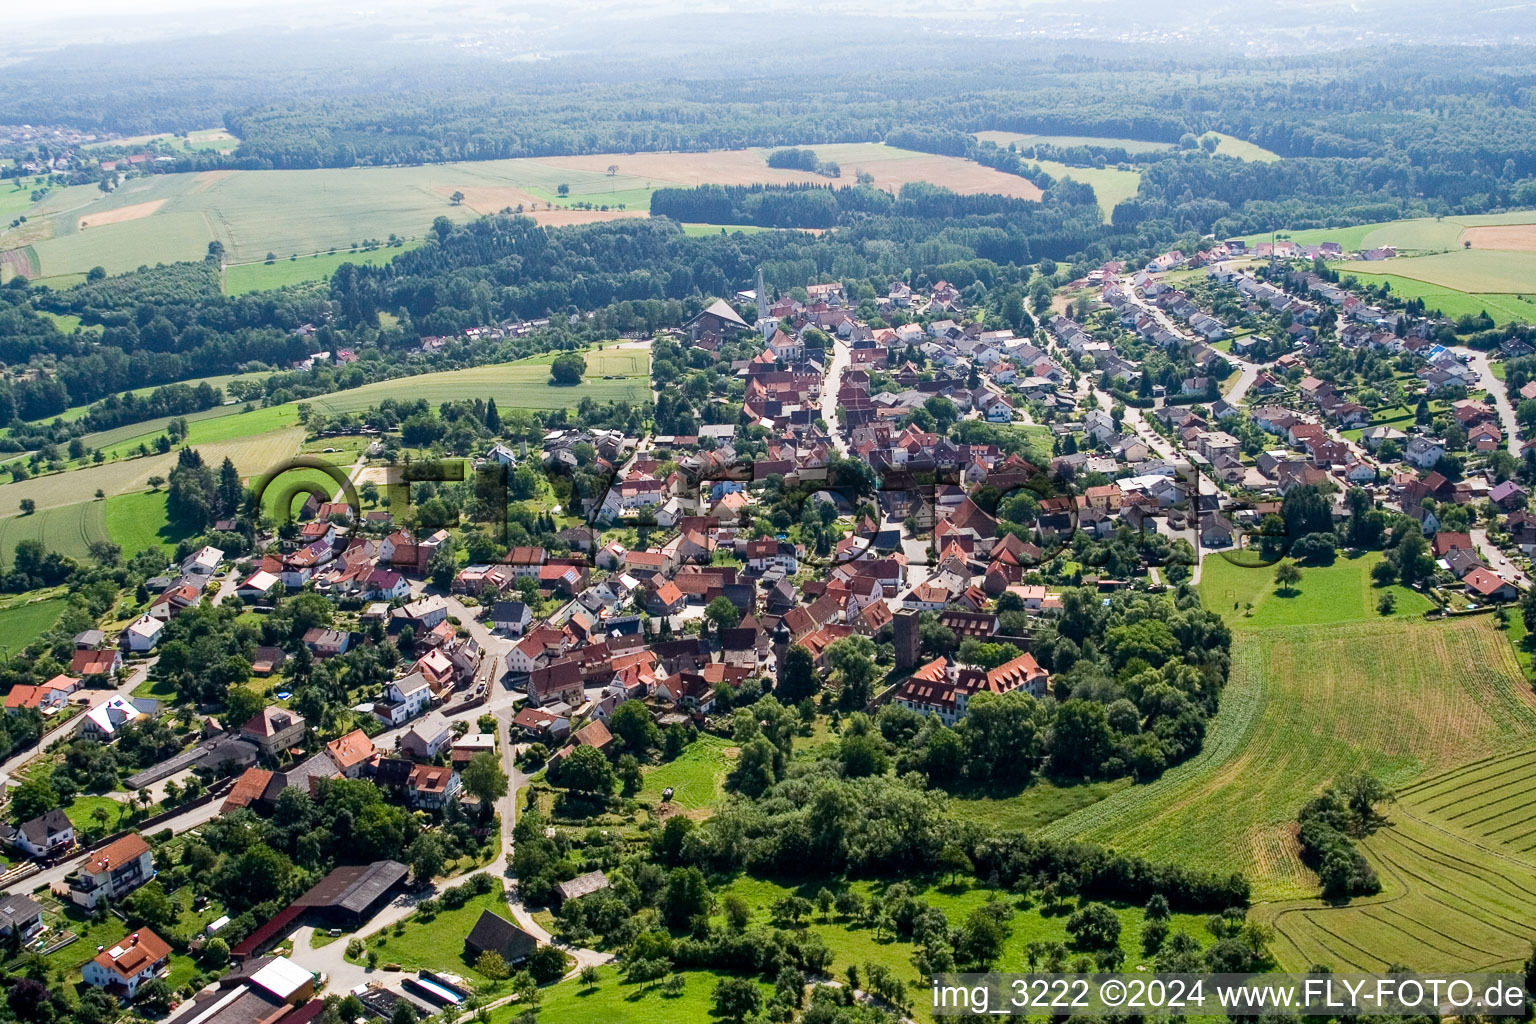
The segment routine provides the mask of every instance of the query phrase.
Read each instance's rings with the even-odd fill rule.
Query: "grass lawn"
[[[0,611],[0,633],[7,654],[12,656],[19,653],[57,623],[66,606],[66,600],[62,596],[41,601],[15,605]]]
[[[662,793],[668,787],[675,789],[671,803],[688,810],[700,810],[714,805],[724,796],[724,781],[732,760],[724,751],[734,748],[729,741],[715,736],[703,735],[673,761],[643,769],[643,784],[638,796],[640,800],[658,805],[662,803]]]
[[[463,941],[484,910],[490,910],[510,920],[511,916],[499,880],[493,891],[474,898],[457,910],[443,910],[429,921],[422,920],[418,914],[405,919],[403,934],[394,935],[393,926],[364,936],[365,947],[378,953],[380,963],[399,963],[402,968],[413,972],[422,968],[450,971],[470,979],[485,989],[495,984],[463,959]]]
[[[113,542],[121,546],[125,559],[155,546],[170,551],[191,533],[170,524],[167,512],[168,493],[161,490],[150,492],[135,492],[113,496],[100,503],[104,508],[106,528]]]
[[[124,802],[105,795],[78,795],[70,805],[63,810],[77,829],[100,829],[104,827],[92,815],[97,808],[103,808],[109,815],[104,826],[105,833],[109,834],[117,830],[127,811],[127,807]]]
[[[1377,603],[1383,590],[1370,579],[1371,568],[1385,556],[1380,552],[1370,552],[1353,559],[1340,554],[1331,566],[1301,566],[1302,579],[1293,593],[1279,593],[1274,582],[1275,567],[1248,567],[1235,564],[1219,554],[1209,555],[1202,564],[1200,590],[1204,606],[1221,614],[1230,626],[1249,628],[1334,624],[1380,620]],[[1394,584],[1390,589],[1397,597],[1394,618],[1416,619],[1433,606],[1428,598],[1417,592]],[[1251,614],[1245,606],[1252,603]]]
[[[685,971],[686,986],[678,996],[662,995],[658,982],[639,984],[624,982],[615,966],[599,967],[599,981],[595,988],[587,989],[574,979],[546,988],[538,1011],[539,1024],[589,1024],[598,1020],[606,1024],[697,1024],[712,1020],[712,992],[719,979],[730,976],[721,972],[707,971]],[[512,1003],[491,1011],[491,1024],[508,1024],[524,1012],[520,1004]],[[772,992],[772,986],[758,980],[766,1002]]]

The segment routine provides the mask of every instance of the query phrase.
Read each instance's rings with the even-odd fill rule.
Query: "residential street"
[[[1479,386],[1488,391],[1500,421],[1500,429],[1503,433],[1508,451],[1519,459],[1521,442],[1518,438],[1518,426],[1512,401],[1509,397],[1504,381],[1494,376],[1488,354],[1482,351],[1459,347],[1455,347],[1450,350],[1466,358],[1467,363],[1479,376]]]

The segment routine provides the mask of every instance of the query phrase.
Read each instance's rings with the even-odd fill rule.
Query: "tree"
[[[19,506],[20,510],[23,515],[30,515],[36,512],[36,503],[34,499],[29,498],[25,498],[20,500]]]
[[[12,795],[12,811],[19,821],[24,822],[40,816],[59,806],[59,796],[48,779],[39,774],[36,774],[22,782]]]
[[[948,876],[948,880],[952,884],[958,874],[970,874],[975,870],[971,860],[961,848],[954,844],[947,844],[940,851],[936,866]]]
[[[587,367],[585,359],[579,353],[564,353],[554,359],[551,365],[551,379],[554,384],[564,386],[572,386],[580,384]]]
[[[462,204],[465,197],[462,191],[455,190],[450,197],[451,204],[457,206]]]
[[[495,754],[483,750],[471,757],[460,775],[464,791],[479,801],[483,811],[488,812],[496,800],[505,796],[508,791],[508,781]]]
[[[694,919],[708,914],[710,905],[710,896],[707,882],[699,869],[694,867],[675,868],[668,876],[667,887],[662,899],[662,909],[667,922],[676,928],[688,928]]]
[[[1284,593],[1294,592],[1295,585],[1301,581],[1302,575],[1298,567],[1292,561],[1283,561],[1278,565],[1273,577],[1279,590]]]
[[[1121,928],[1119,920],[1109,907],[1100,903],[1087,903],[1067,920],[1066,929],[1076,948],[1088,950],[1105,950],[1114,948],[1118,944]]]
[[[234,686],[227,691],[221,720],[226,729],[237,730],[248,721],[261,712],[265,705],[263,696],[248,688],[240,686]]]
[[[600,975],[596,967],[592,965],[588,965],[583,967],[579,973],[579,980],[582,987],[590,990],[597,987]]]
[[[510,969],[502,955],[494,950],[483,950],[475,961],[475,970],[493,981],[503,980],[510,976]]]
[[[146,481],[152,491],[158,491],[159,488],[164,485],[166,481],[164,477],[159,475],[151,475]]]
[[[783,703],[796,703],[800,700],[815,694],[820,687],[815,674],[814,661],[809,651],[799,644],[793,644],[786,653],[783,665],[778,666],[777,696]]]
[[[873,641],[864,636],[854,635],[840,639],[829,646],[825,653],[826,664],[835,676],[841,689],[840,702],[844,708],[859,708],[868,703],[876,671],[874,660],[876,651]]]
[[[759,1012],[762,1006],[762,995],[755,982],[748,978],[723,977],[717,983],[712,994],[712,1004],[716,1014],[729,1020],[740,1022]]]
[[[722,631],[734,628],[739,622],[741,618],[741,612],[730,599],[722,595],[711,600],[705,610],[705,615],[714,625],[717,631]]]
[[[417,880],[424,881],[441,874],[446,863],[446,856],[442,840],[435,833],[423,832],[412,842],[407,855],[410,861],[413,873]]]
[[[640,701],[626,701],[618,706],[611,715],[608,724],[609,731],[619,739],[627,750],[641,754],[658,744],[660,733],[644,703]]]
[[[578,747],[560,766],[560,782],[572,790],[582,794],[605,797],[611,792],[614,781],[614,773],[611,765],[601,752],[592,747],[583,745]]]
[[[557,185],[557,194],[562,197],[567,197],[570,193],[570,185],[567,183],[561,183]]]

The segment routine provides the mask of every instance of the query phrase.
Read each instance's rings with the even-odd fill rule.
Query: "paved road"
[[[26,763],[36,757],[42,751],[73,737],[85,719],[86,715],[82,710],[67,721],[45,732],[37,744],[15,754],[0,764],[0,784],[9,784],[11,776]],[[133,689],[145,680],[149,671],[158,660],[158,656],[153,656],[132,667],[127,676],[115,687],[108,689],[81,691],[90,695],[91,701],[89,707],[93,709],[100,706],[115,696],[128,697]]]
[[[833,338],[833,356],[823,381],[820,403],[821,416],[826,423],[834,445],[840,454],[847,457],[849,449],[840,427],[837,415],[837,398],[843,373],[851,363],[850,347],[839,339]]]

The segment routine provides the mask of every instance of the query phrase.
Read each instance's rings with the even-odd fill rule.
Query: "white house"
[[[217,570],[224,557],[224,553],[219,549],[207,545],[187,557],[181,564],[181,570],[185,573],[207,576],[213,575]]]
[[[116,736],[118,730],[124,725],[145,717],[145,712],[139,709],[131,699],[115,694],[103,703],[87,711],[80,727],[80,735],[107,743]]]
[[[392,725],[401,725],[422,714],[429,707],[432,697],[430,681],[420,672],[415,672],[391,682],[386,688],[384,701],[374,703],[374,713]]]
[[[162,620],[146,614],[133,622],[123,632],[131,652],[140,653],[150,651],[157,645],[159,637],[163,631],[165,624]]]
[[[400,740],[401,749],[418,760],[430,760],[451,743],[451,734],[450,723],[440,712],[434,711],[413,723]]]
[[[258,570],[236,587],[236,596],[243,601],[251,601],[264,599],[270,596],[274,587],[280,583],[279,578],[272,573],[264,570]]]
[[[168,943],[147,928],[141,928],[108,948],[104,949],[82,967],[82,979],[85,983],[105,990],[120,997],[133,998],[142,984],[159,976],[168,966],[171,949]]]

